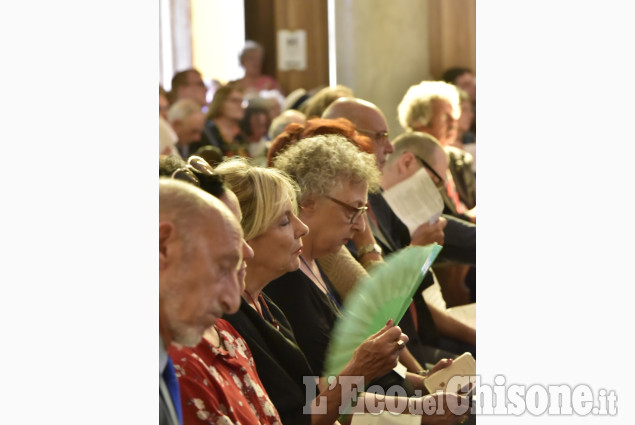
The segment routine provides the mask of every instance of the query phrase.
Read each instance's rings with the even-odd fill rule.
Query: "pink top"
[[[277,81],[272,77],[268,75],[263,74],[253,83],[248,86],[244,78],[239,80],[241,85],[244,89],[246,93],[257,93],[263,90],[274,90],[282,91]]]

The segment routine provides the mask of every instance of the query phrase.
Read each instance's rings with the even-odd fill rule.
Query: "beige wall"
[[[351,87],[357,96],[372,102],[379,106],[387,117],[391,139],[404,132],[398,123],[396,108],[409,86],[431,77],[428,49],[428,0],[335,0],[335,24],[337,69],[337,83]]]

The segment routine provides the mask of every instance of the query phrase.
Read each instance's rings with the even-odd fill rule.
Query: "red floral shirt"
[[[227,425],[231,424],[254,425],[262,424],[281,425],[281,421],[277,411],[266,392],[257,374],[252,355],[245,341],[229,323],[223,320],[218,320],[216,326],[223,342],[220,348],[215,347],[206,337],[195,347],[170,348],[169,354],[173,361],[179,382],[181,396],[184,424],[216,424]]]

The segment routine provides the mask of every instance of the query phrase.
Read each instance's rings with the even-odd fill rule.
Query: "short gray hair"
[[[168,121],[172,123],[178,120],[182,121],[186,119],[193,114],[198,112],[201,113],[201,107],[198,103],[193,100],[189,99],[181,99],[176,102],[172,105],[168,111]]]
[[[400,157],[404,152],[410,152],[420,157],[429,163],[433,162],[435,149],[438,149],[445,152],[442,146],[436,138],[426,133],[418,132],[406,132],[393,140],[394,152],[387,157],[386,164],[390,164]]]

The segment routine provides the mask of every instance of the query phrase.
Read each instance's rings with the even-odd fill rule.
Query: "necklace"
[[[303,257],[300,255],[299,257],[311,274],[316,280],[319,287],[324,290],[325,294],[329,297],[338,308],[338,309],[342,309],[339,303],[336,299],[333,294],[327,286],[326,283],[315,274],[312,269]],[[319,269],[318,272],[319,274]]]
[[[268,318],[264,315],[260,305],[254,299],[249,292],[246,290],[243,292],[247,295],[261,317],[266,321],[273,325],[279,332],[280,326],[279,324],[271,313],[262,293],[259,293],[258,298],[259,302],[266,308]]]

